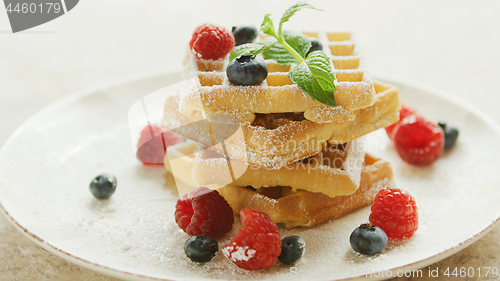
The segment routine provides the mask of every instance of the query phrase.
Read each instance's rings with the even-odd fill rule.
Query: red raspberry
[[[409,194],[407,192],[395,187],[387,187],[380,190],[375,197],[373,205],[371,207],[371,213],[368,221],[373,225],[380,227],[387,235],[390,240],[400,240],[410,238],[418,230],[418,216],[417,207],[414,198]]]
[[[418,115],[417,111],[413,108],[405,104],[402,104],[402,106],[399,112],[400,116],[399,117],[399,121],[385,128],[387,134],[392,141],[394,139],[394,135],[396,130],[404,119],[408,116],[411,115]]]
[[[415,115],[405,117],[394,134],[394,142],[397,152],[403,160],[411,164],[420,165],[427,165],[432,163],[442,156],[444,148],[444,134],[442,129],[437,125]]]
[[[210,59],[214,60],[223,58],[233,49],[235,42],[233,34],[228,30],[226,28],[210,24],[205,24],[196,28],[193,34],[192,38],[190,42],[190,47],[198,58],[206,59]]]
[[[240,215],[243,227],[239,229],[237,235],[233,237],[230,243],[223,248],[223,254],[238,267],[248,270],[253,270],[266,269],[272,266],[276,261],[281,252],[281,242],[279,233],[276,224],[272,221],[268,215],[257,210],[251,209],[242,209]]]
[[[146,165],[163,165],[165,153],[168,146],[176,144],[182,142],[183,138],[173,133],[166,131],[159,127],[154,125],[149,125],[144,128],[141,132],[137,147],[137,158]]]
[[[211,190],[205,187],[201,187],[184,195],[181,199],[177,201],[175,213],[175,220],[179,227],[190,236],[205,234],[207,236],[215,239],[220,237],[231,230],[234,222],[234,218],[232,209],[225,199],[215,190]]]

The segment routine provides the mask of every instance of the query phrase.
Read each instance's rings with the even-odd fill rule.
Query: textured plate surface
[[[408,165],[401,160],[383,130],[370,134],[368,143],[372,152],[391,161],[398,186],[409,191],[416,199],[420,216],[420,228],[412,239],[397,244],[393,243],[383,254],[373,257],[365,257],[354,254],[347,239],[354,228],[368,219],[369,208],[365,208],[343,218],[311,229],[280,230],[282,237],[296,233],[305,239],[307,251],[302,260],[292,268],[277,264],[267,271],[249,272],[236,268],[219,253],[213,262],[202,265],[193,264],[184,255],[182,245],[188,236],[179,230],[173,219],[173,209],[178,196],[173,179],[159,167],[144,167],[135,158],[128,123],[128,110],[134,103],[155,90],[178,81],[181,72],[171,72],[151,75],[81,92],[50,106],[27,121],[6,141],[0,151],[0,203],[5,214],[13,224],[36,243],[53,253],[72,262],[99,272],[124,279],[256,279],[349,279],[375,271],[390,270],[383,274],[367,275],[375,280],[397,275],[402,270],[418,269],[450,256],[477,240],[494,226],[500,216],[498,184],[498,167],[500,134],[498,126],[473,108],[436,90],[413,86],[409,83],[383,79],[399,88],[403,101],[413,105],[425,116],[434,121],[451,121],[461,129],[457,146],[432,166],[423,168]],[[98,201],[89,193],[88,185],[95,176],[105,172],[113,174],[118,178],[118,189],[109,201]],[[232,232],[219,241],[223,247],[239,226],[238,222]]]

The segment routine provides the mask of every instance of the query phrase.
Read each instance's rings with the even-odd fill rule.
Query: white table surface
[[[180,68],[186,45],[194,28],[201,23],[208,22],[228,26],[245,23],[260,24],[265,13],[272,13],[277,21],[284,9],[296,1],[263,1],[139,0],[84,0],[66,15],[43,25],[18,34],[12,34],[6,13],[0,9],[0,143],[4,141],[22,122],[47,105],[75,91],[125,76],[158,69]],[[372,73],[381,73],[412,80],[441,89],[464,100],[500,122],[500,23],[500,1],[387,1],[309,1],[315,6],[321,8],[326,12],[303,11],[286,24],[290,28],[310,30],[318,29],[355,31],[358,36]],[[66,262],[38,247],[10,225],[4,217],[0,215],[0,280],[115,280]],[[441,277],[434,280],[455,280],[442,275],[446,267],[500,267],[500,228],[496,228],[470,247],[432,266],[440,268]],[[475,277],[467,280],[485,280]],[[404,281],[413,278],[399,278]]]

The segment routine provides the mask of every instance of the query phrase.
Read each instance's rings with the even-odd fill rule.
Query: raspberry
[[[231,230],[234,222],[233,212],[231,207],[221,195],[217,191],[209,189],[205,187],[201,187],[184,195],[181,199],[177,201],[175,213],[175,220],[179,227],[190,236],[204,234],[207,236],[215,239],[220,237]]]
[[[216,60],[224,57],[233,49],[235,42],[233,35],[230,31],[223,27],[218,26],[210,24],[205,24],[196,28],[193,34],[192,38],[190,42],[190,47],[195,54],[199,58]]]
[[[421,117],[413,115],[405,118],[399,126],[394,135],[394,142],[397,152],[403,160],[411,164],[420,165],[427,165],[432,163],[441,157],[443,153],[444,143],[444,135],[443,131],[439,126],[428,121]]]
[[[149,125],[144,128],[141,132],[137,147],[137,158],[146,165],[162,165],[164,162],[164,158],[167,147],[181,142],[183,141],[183,138],[173,133],[166,131],[159,127],[154,125]]]
[[[371,213],[369,219],[370,223],[381,228],[387,235],[390,240],[400,240],[412,237],[418,228],[418,216],[417,207],[414,198],[409,194],[407,192],[395,187],[387,187],[380,190],[375,197],[373,205],[371,207]]]
[[[394,139],[394,135],[396,130],[404,119],[408,116],[411,115],[418,115],[418,114],[415,109],[405,104],[402,104],[402,106],[399,112],[400,116],[399,117],[399,121],[385,128],[387,134],[392,141]]]
[[[253,270],[266,269],[272,266],[276,261],[281,252],[281,242],[279,233],[276,224],[272,221],[268,215],[257,210],[251,209],[242,209],[240,214],[243,227],[239,229],[237,235],[233,237],[230,243],[223,248],[223,254],[238,267],[248,270]]]

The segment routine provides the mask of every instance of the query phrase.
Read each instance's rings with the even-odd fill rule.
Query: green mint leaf
[[[270,59],[275,60],[278,64],[283,65],[289,65],[293,63],[297,63],[298,62],[296,58],[285,49],[282,45],[276,44],[264,52],[263,53],[263,54],[266,59]]]
[[[253,43],[248,43],[240,45],[234,48],[231,54],[230,53],[229,61],[232,61],[233,59],[242,55],[256,55],[263,52],[274,46],[277,41],[275,38],[269,37],[265,39],[261,41]]]
[[[310,39],[306,36],[301,33],[293,31],[284,31],[283,34],[284,39],[288,44],[291,47],[299,53],[303,57],[305,57],[311,45]],[[272,59],[282,65],[287,65],[300,62],[288,51],[282,45],[276,44],[263,52],[266,59]]]
[[[295,67],[289,72],[289,77],[292,82],[296,84],[314,100],[317,100],[325,105],[336,106],[334,95],[335,87],[334,83],[335,77],[331,68],[329,58],[321,51],[315,51],[310,53],[306,60]]]
[[[314,51],[309,54],[305,61],[309,67],[312,73],[318,81],[322,89],[333,92],[335,90],[334,79],[335,81],[335,76],[331,67],[331,63],[329,57],[322,51]]]
[[[270,14],[266,14],[264,19],[261,25],[261,31],[266,34],[273,37],[278,38],[275,31],[274,25],[270,17]]]
[[[318,10],[319,11],[323,11],[319,9],[318,9],[307,3],[303,2],[298,2],[287,9],[283,15],[280,21],[279,26],[279,34],[281,34],[282,27],[283,23],[287,22],[295,13],[303,9],[309,8],[310,9]]]
[[[309,50],[311,46],[311,41],[308,37],[301,33],[293,31],[285,31],[284,34],[284,38],[287,43],[294,49],[304,58],[306,58],[306,55]]]

